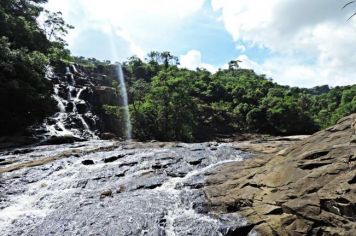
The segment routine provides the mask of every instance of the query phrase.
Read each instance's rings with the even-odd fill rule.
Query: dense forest
[[[179,60],[168,52],[150,52],[144,61],[136,57],[129,58],[124,64],[129,93],[131,118],[133,122],[134,136],[139,139],[177,140],[194,141],[225,134],[252,133],[260,133],[278,135],[303,134],[309,134],[334,124],[339,119],[346,115],[356,112],[356,85],[331,88],[327,85],[315,87],[310,89],[285,86],[278,85],[264,75],[257,75],[254,71],[239,68],[238,61],[230,61],[228,69],[220,70],[214,74],[200,67],[195,71],[179,68]],[[103,70],[110,67],[110,62],[101,62],[94,59],[74,58],[75,62],[86,66]],[[110,106],[105,106],[106,111],[120,117],[122,113],[120,107]],[[113,86],[118,86],[117,81],[112,79]]]
[[[240,68],[239,61],[230,61],[228,69],[220,70],[213,74],[202,68],[192,71],[180,67],[178,58],[167,52],[150,52],[144,60],[134,56],[123,63],[129,95],[129,105],[133,127],[134,137],[141,140],[155,139],[160,140],[176,140],[193,141],[202,140],[224,134],[249,133],[263,133],[276,135],[303,134],[312,133],[333,124],[341,117],[356,112],[356,85],[350,86],[330,88],[326,85],[310,89],[291,87],[278,85],[264,75],[258,75],[253,71]],[[47,0],[3,0],[0,5],[0,103],[2,111],[0,118],[0,134],[5,135],[21,132],[29,126],[41,122],[43,118],[55,112],[56,108],[55,102],[51,99],[52,86],[46,75],[50,65],[55,66],[58,62],[75,63],[89,69],[103,71],[113,68],[110,62],[71,56],[63,37],[72,26],[66,24],[59,13],[49,13],[40,6]],[[122,108],[108,104],[102,107],[105,112],[121,117]],[[120,85],[112,77],[112,86],[116,88]],[[40,24],[38,18],[42,14],[46,19]]]

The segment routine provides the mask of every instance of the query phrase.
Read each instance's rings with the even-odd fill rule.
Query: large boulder
[[[354,235],[356,231],[356,158],[355,126],[356,113],[340,120],[336,125],[313,135],[303,141],[275,154],[264,154],[246,161],[223,166],[209,173],[204,191],[210,202],[211,209],[217,213],[230,212],[238,212],[249,220],[252,228],[264,235]]]

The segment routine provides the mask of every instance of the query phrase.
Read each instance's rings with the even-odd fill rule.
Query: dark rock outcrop
[[[3,136],[5,137],[0,137],[0,150],[2,149],[6,149],[11,148],[20,147],[28,145],[35,143],[39,141],[37,138],[26,136]]]
[[[82,163],[84,165],[93,165],[94,163],[94,161],[92,160],[83,160]]]
[[[110,140],[117,139],[117,136],[115,134],[111,133],[102,133],[100,136],[101,139],[106,140]]]
[[[91,100],[89,101],[94,105],[99,105],[99,106],[103,104],[120,105],[119,100],[120,102],[120,97],[117,93],[115,88],[106,86],[97,86],[93,87],[93,96]]]
[[[115,83],[117,80],[117,72],[115,67],[110,67],[106,70],[102,70],[98,68],[94,69],[72,64],[61,63],[53,68],[53,73],[49,73],[48,77],[51,81],[53,85],[53,97],[57,103],[57,110],[51,117],[47,117],[42,124],[31,127],[31,135],[44,139],[53,136],[71,135],[80,138],[87,139],[98,138],[101,134],[108,133],[113,133],[116,137],[120,137],[124,134],[121,120],[114,115],[105,111],[104,106],[118,106],[122,105],[121,97],[117,90]]]
[[[43,145],[52,145],[63,144],[67,144],[76,142],[80,142],[85,141],[82,139],[74,136],[68,135],[64,136],[54,136],[49,138],[41,143]]]
[[[107,158],[103,159],[104,164],[105,163],[108,163],[116,161],[121,158],[125,157],[125,155],[116,155],[118,156],[114,156]]]
[[[210,202],[210,208],[218,213],[231,212],[238,212],[247,218],[255,230],[264,235],[353,235],[356,231],[356,152],[355,131],[356,113],[342,119],[334,126],[311,136],[303,141],[275,154],[265,154],[243,162],[228,164],[209,173],[204,190]]]

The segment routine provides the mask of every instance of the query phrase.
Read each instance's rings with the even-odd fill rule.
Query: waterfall
[[[53,97],[57,102],[57,106],[60,111],[60,112],[65,113],[65,109],[64,100],[60,98],[59,93],[59,85],[55,85],[54,87],[54,91],[55,95],[54,93]]]
[[[128,102],[127,90],[126,89],[125,80],[123,71],[122,66],[119,62],[117,65],[118,75],[118,81],[120,85],[120,92],[122,97],[124,108],[124,115],[125,131],[125,135],[126,139],[131,139],[132,137],[132,128],[129,111]]]
[[[81,96],[84,91],[90,86],[90,82],[85,80],[74,64],[66,67],[65,72],[62,76],[58,76],[53,73],[48,73],[48,78],[57,78],[54,81],[54,91],[53,98],[56,100],[59,111],[52,116],[47,118],[42,126],[37,129],[41,135],[45,137],[60,136],[70,136],[87,139],[98,139],[96,132],[96,116],[92,114],[90,107],[86,101]],[[76,80],[81,81],[77,84]],[[81,109],[78,109],[80,104]]]

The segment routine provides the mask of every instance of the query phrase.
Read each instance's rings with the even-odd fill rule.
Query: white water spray
[[[115,64],[117,65],[118,80],[120,87],[120,92],[122,97],[123,105],[123,112],[124,118],[123,116],[124,122],[123,120],[125,132],[124,133],[126,139],[128,140],[132,139],[132,125],[131,123],[129,110],[128,103],[128,99],[124,75],[122,67],[123,66],[119,63]],[[119,58],[117,48],[115,44],[116,35],[114,26],[112,25],[110,21],[108,21],[108,25],[110,26],[111,32],[109,39],[110,39],[110,43],[112,55],[115,61],[118,61]]]
[[[117,65],[118,79],[120,86],[120,92],[122,97],[123,105],[125,107],[123,107],[125,130],[125,136],[127,140],[132,139],[132,127],[129,110],[128,103],[128,97],[125,82],[124,74],[122,68],[122,66],[119,62]]]

